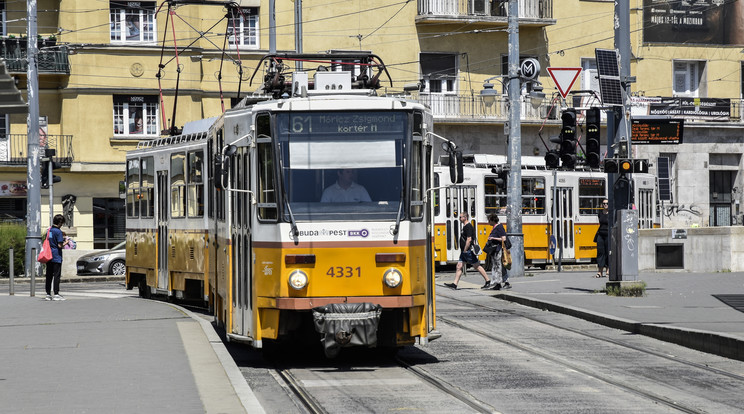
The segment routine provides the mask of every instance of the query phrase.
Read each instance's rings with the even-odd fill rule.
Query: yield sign
[[[547,69],[551,77],[555,83],[562,97],[565,99],[568,93],[571,89],[582,70],[582,68],[557,68],[549,67]]]

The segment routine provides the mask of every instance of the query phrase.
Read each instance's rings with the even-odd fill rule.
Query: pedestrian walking
[[[609,204],[607,199],[603,199],[602,204],[603,209],[598,213],[599,227],[595,235],[594,240],[597,246],[597,261],[598,273],[593,277],[598,278],[606,277],[605,270],[609,271],[608,257],[609,253]]]
[[[49,241],[52,253],[52,259],[46,263],[46,280],[45,282],[46,296],[45,300],[59,301],[66,299],[59,294],[59,290],[62,264],[62,253],[64,241],[64,237],[60,228],[65,222],[65,218],[60,214],[53,216],[53,224],[48,233]]]
[[[477,236],[473,225],[468,221],[468,213],[464,212],[459,214],[459,219],[463,226],[461,230],[459,242],[460,242],[461,253],[457,265],[455,279],[453,283],[445,283],[444,285],[453,289],[456,289],[463,272],[467,265],[470,265],[478,271],[484,279],[485,283],[482,288],[487,288],[491,285],[485,270],[481,265],[477,256],[473,250],[473,246],[476,242],[475,239]]]
[[[510,287],[510,286],[504,277],[505,271],[501,260],[503,255],[502,242],[506,240],[506,231],[503,225],[499,223],[499,217],[495,214],[491,214],[488,219],[490,224],[492,225],[492,229],[488,237],[488,241],[494,244],[494,249],[491,254],[492,258],[491,276],[489,286],[483,288],[490,288],[495,290],[499,290],[503,287]]]

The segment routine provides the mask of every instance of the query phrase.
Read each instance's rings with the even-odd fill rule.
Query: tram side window
[[[140,164],[141,174],[140,197],[140,216],[143,218],[150,218],[154,217],[154,182],[155,178],[153,157],[143,157]]]
[[[433,195],[434,215],[437,216],[439,215],[441,210],[440,199],[441,194],[439,188],[432,191]],[[433,173],[433,184],[434,188],[438,188],[440,185],[440,173]]]
[[[173,218],[185,216],[186,208],[186,183],[185,179],[186,163],[186,159],[185,154],[180,153],[171,155],[170,170],[170,176],[171,198],[170,202],[171,206],[171,217]]]
[[[606,180],[599,178],[579,178],[579,215],[596,215],[603,209],[602,202],[605,197],[606,191]]]
[[[259,218],[263,220],[277,220],[278,214],[277,209],[274,160],[271,138],[270,118],[269,114],[259,114],[256,119],[256,132],[258,167],[258,210]]]
[[[139,216],[140,165],[140,159],[130,159],[127,163],[127,192],[126,205],[127,217],[135,218]]]
[[[203,165],[203,150],[190,152],[188,156],[188,194],[187,205],[189,217],[203,217],[204,213],[204,198]]]
[[[505,212],[507,201],[507,196],[504,187],[499,187],[495,180],[499,177],[493,176],[486,176],[484,179],[485,207],[486,215],[495,214],[503,215]]]
[[[544,215],[546,203],[545,200],[545,179],[540,177],[532,178],[522,178],[522,191],[523,195],[522,202],[522,215]]]

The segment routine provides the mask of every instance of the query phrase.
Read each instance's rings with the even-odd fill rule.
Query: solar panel
[[[657,171],[659,182],[659,196],[660,200],[665,201],[672,201],[671,192],[669,164],[669,157],[657,157]]]
[[[619,67],[619,59],[617,50],[595,49],[595,54],[600,87],[600,93],[602,101],[605,105],[612,105],[623,106],[624,102],[623,97],[623,88],[620,80]]]

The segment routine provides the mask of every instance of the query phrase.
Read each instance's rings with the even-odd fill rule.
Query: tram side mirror
[[[449,163],[450,179],[452,183],[462,183],[464,180],[463,162],[463,158],[462,151],[456,150],[450,150],[448,158]]]
[[[229,185],[229,175],[231,164],[231,156],[237,152],[237,147],[234,145],[228,145],[222,148],[222,155],[215,155],[215,185],[220,189],[227,189]]]

